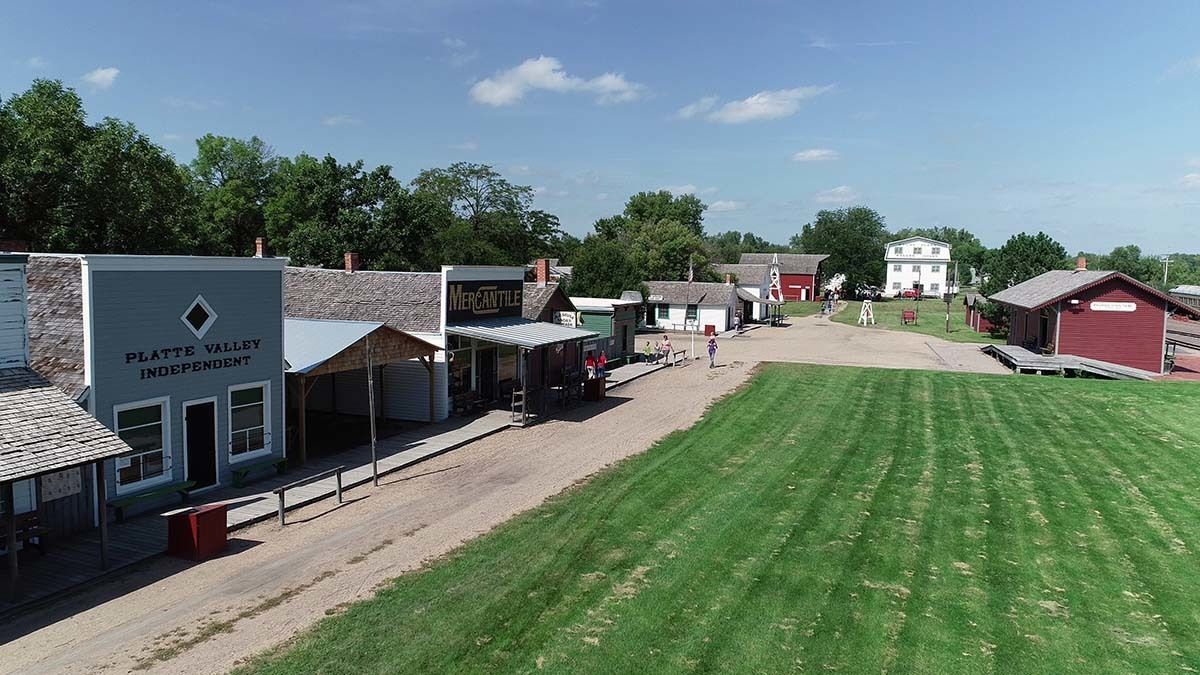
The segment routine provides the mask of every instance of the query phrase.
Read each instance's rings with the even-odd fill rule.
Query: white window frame
[[[228,423],[227,428],[227,455],[230,465],[271,455],[273,446],[271,418],[271,380],[234,384],[228,387],[225,400]],[[232,391],[252,388],[263,387],[263,426],[264,448],[234,456],[232,451],[233,433],[234,435],[233,418]]]
[[[184,480],[190,480],[190,449],[188,445],[187,423],[186,414],[189,406],[207,403],[213,403],[213,418],[214,444],[219,443],[219,401],[217,396],[200,398],[183,401],[180,406],[181,420],[183,426],[182,441],[183,451],[182,458],[184,469]],[[205,490],[215,488],[221,485],[220,477],[219,448],[214,452],[215,472],[216,479],[213,485],[201,490]]]
[[[897,263],[893,265],[893,271],[896,272],[902,272],[903,267],[902,264]]]
[[[930,291],[933,292],[940,292],[940,283],[936,282],[934,282],[930,284]]]
[[[912,265],[911,271],[914,273],[920,273],[921,269],[921,265]]]
[[[895,246],[894,248],[893,246],[893,251],[894,255],[902,255],[903,253],[903,246]]]
[[[921,246],[914,246],[913,249],[913,255],[922,255],[923,251],[923,247]]]
[[[941,247],[932,247],[931,250],[931,254],[937,256],[935,255],[940,255],[941,251]]]
[[[894,281],[892,285],[892,289],[895,290],[901,290],[901,282],[897,281]]]
[[[159,476],[123,485],[119,479],[120,461],[134,454],[146,454],[132,451],[123,456],[115,458],[113,476],[116,494],[120,495],[143,491],[151,487],[173,481],[174,461],[172,448],[170,395],[138,401],[113,405],[113,433],[120,434],[118,418],[119,413],[128,410],[159,405],[162,410],[163,461],[164,465],[164,472]]]
[[[931,268],[931,272],[934,273],[938,273],[942,270],[940,265],[932,265]]]

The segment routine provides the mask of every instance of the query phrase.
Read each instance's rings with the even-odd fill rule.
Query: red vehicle
[[[900,297],[904,299],[919,299],[921,296],[920,290],[915,288],[911,288],[909,289],[905,289],[901,292]]]

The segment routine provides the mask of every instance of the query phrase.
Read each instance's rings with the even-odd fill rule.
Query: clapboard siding
[[[0,263],[0,368],[20,367],[27,365],[27,314],[26,301],[25,266],[22,264]]]

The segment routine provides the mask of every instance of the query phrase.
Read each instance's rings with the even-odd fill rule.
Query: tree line
[[[345,251],[358,251],[366,268],[384,270],[433,270],[444,264],[523,265],[538,257],[552,257],[574,267],[570,293],[610,298],[654,280],[718,281],[713,264],[734,263],[746,252],[826,253],[825,276],[844,275],[844,293],[885,282],[883,253],[888,241],[921,235],[950,244],[962,286],[977,278],[984,296],[1051,269],[1068,268],[1075,263],[1062,245],[1043,233],[1018,233],[997,249],[988,249],[968,229],[949,227],[889,229],[880,213],[863,206],[820,211],[783,245],[741,230],[707,234],[704,224],[705,205],[696,195],[647,190],[630,196],[621,212],[598,220],[582,240],[563,231],[556,215],[534,208],[534,189],[511,182],[488,165],[464,163],[424,170],[406,184],[385,165],[368,170],[362,161],[343,163],[330,155],[281,157],[261,138],[241,139],[208,134],[196,141],[196,158],[183,165],[129,122],[109,117],[89,125],[80,96],[57,80],[35,80],[28,90],[0,102],[0,240],[19,240],[41,251],[143,254],[167,253],[234,256],[252,255],[255,237],[266,236],[275,253],[289,256],[295,265],[339,267]],[[1157,287],[1200,283],[1200,255],[1175,254],[1165,284],[1159,260],[1128,244],[1105,254],[1085,253],[1093,269],[1114,269]]]

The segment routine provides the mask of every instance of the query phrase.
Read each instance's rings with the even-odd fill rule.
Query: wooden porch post
[[[109,545],[107,512],[106,481],[104,467],[105,460],[101,459],[96,462],[96,478],[97,502],[99,509],[98,517],[100,534],[100,561],[102,570],[108,570],[108,551]]]
[[[377,458],[375,406],[373,380],[373,367],[371,351],[370,333],[364,337],[365,346],[367,378],[370,434],[373,482],[374,486],[378,488],[378,469]]]
[[[7,505],[6,532],[7,536],[6,540],[11,598],[15,600],[19,595],[19,575],[17,551],[17,538],[15,506],[13,483],[11,481],[0,486],[3,491],[3,499]]]
[[[299,462],[301,466],[306,465],[307,455],[307,439],[306,428],[307,406],[306,402],[308,390],[305,374],[299,374],[297,378],[299,386],[298,407],[298,412],[299,458]]]
[[[435,404],[436,386],[435,367],[433,362],[434,354],[427,356],[418,356],[418,360],[427,370],[429,390],[428,403],[428,422],[435,422]]]

